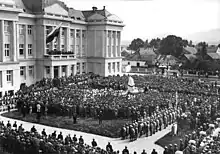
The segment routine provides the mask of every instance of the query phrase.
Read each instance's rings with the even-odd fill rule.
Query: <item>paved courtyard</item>
[[[121,152],[124,148],[126,145],[131,153],[135,151],[140,154],[143,150],[144,149],[145,149],[147,153],[151,153],[152,149],[156,149],[156,151],[160,154],[163,152],[163,148],[155,144],[154,143],[159,139],[171,131],[171,126],[157,133],[150,137],[143,137],[133,142],[129,142],[128,140],[122,140],[118,138],[111,138],[82,132],[71,130],[46,126],[45,125],[35,124],[27,122],[12,119],[4,117],[0,115],[0,121],[4,121],[5,125],[9,120],[12,125],[15,121],[17,121],[18,127],[22,122],[23,126],[23,127],[26,131],[30,131],[31,127],[35,125],[35,127],[40,134],[44,127],[48,135],[49,134],[50,134],[56,130],[57,134],[61,131],[63,134],[65,136],[69,134],[72,136],[76,133],[77,137],[83,136],[85,143],[91,145],[91,142],[93,138],[95,139],[97,143],[101,148],[105,149],[106,146],[108,142],[110,142],[115,150],[119,150]],[[0,112],[1,115],[4,112]]]

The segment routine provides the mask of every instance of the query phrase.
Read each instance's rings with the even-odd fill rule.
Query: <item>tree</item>
[[[203,60],[207,60],[207,50],[208,44],[205,42],[199,42],[197,45],[198,49],[197,56],[198,56]]]
[[[149,46],[149,44],[148,39],[147,39],[144,44],[144,48],[150,47]]]
[[[133,40],[132,41],[128,48],[130,50],[138,51],[140,47],[141,48],[144,47],[144,41],[142,39],[138,38]]]
[[[220,44],[219,43],[218,48],[220,48]]]
[[[152,39],[149,44],[149,47],[152,47],[158,49],[160,46],[161,39],[159,38],[155,38],[157,39]]]
[[[159,53],[165,55],[172,55],[176,57],[177,58],[183,54],[183,48],[187,43],[189,41],[183,41],[181,37],[178,37],[174,35],[168,35],[166,38],[162,39],[161,44],[160,42],[160,46]]]

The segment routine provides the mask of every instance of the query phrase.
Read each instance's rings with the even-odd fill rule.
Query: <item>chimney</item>
[[[103,10],[105,10],[105,6],[103,6]]]
[[[92,7],[93,11],[95,12],[97,9],[97,7]]]

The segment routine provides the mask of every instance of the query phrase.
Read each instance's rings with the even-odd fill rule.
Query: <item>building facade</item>
[[[0,0],[0,57],[0,96],[4,95],[7,92],[11,93],[14,91],[19,89],[21,84],[24,83],[30,85],[44,78],[53,78],[73,75],[91,72],[104,76],[121,74],[121,66],[122,61],[120,48],[121,42],[121,32],[124,26],[122,21],[115,15],[108,12],[104,6],[100,11],[95,7],[88,11],[81,11],[67,7],[64,3],[57,0],[6,0],[4,1]],[[50,43],[46,43],[47,36],[59,23],[61,26],[59,36]]]

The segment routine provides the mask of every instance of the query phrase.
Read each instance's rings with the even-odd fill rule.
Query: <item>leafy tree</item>
[[[144,41],[142,39],[138,38],[133,40],[132,41],[128,48],[130,50],[138,51],[140,47],[141,48],[144,47]]]
[[[220,44],[219,43],[218,48],[220,48]]]
[[[149,44],[148,39],[147,39],[144,44],[144,48],[150,47],[149,46]]]
[[[183,47],[188,43],[185,41],[183,41],[181,37],[178,37],[174,35],[170,35],[166,37],[167,38],[162,39],[160,46],[159,53],[165,55],[172,55],[178,58],[180,56],[183,54]]]
[[[199,42],[197,45],[198,49],[197,56],[198,56],[203,60],[207,60],[207,50],[208,44],[205,42]]]
[[[158,49],[160,47],[161,39],[159,38],[155,38],[157,39],[152,39],[149,44],[149,47],[152,47]]]

